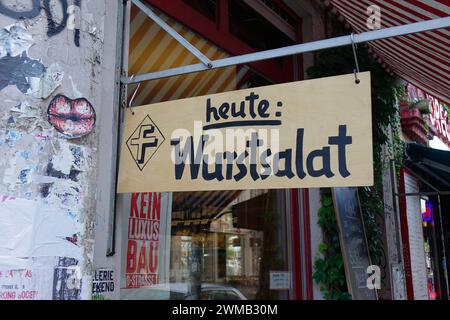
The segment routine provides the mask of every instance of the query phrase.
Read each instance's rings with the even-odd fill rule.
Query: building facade
[[[309,300],[324,298],[318,284],[313,281],[314,260],[320,253],[324,235],[318,224],[321,195],[319,189],[299,189],[117,194],[117,170],[125,110],[144,105],[223,92],[308,79],[306,70],[315,64],[313,52],[298,55],[144,82],[138,85],[121,85],[121,78],[197,63],[197,58],[130,1],[90,0],[2,0],[0,4],[0,122],[0,178],[0,300],[173,299],[286,299]],[[318,0],[244,1],[149,0],[145,1],[157,16],[212,60],[323,39],[330,36],[329,12]],[[422,290],[414,294],[415,298],[433,298],[445,283],[443,271],[435,278],[432,266],[443,258],[417,249],[422,255],[410,254],[412,244],[435,243],[437,236],[425,226],[425,239],[408,239],[406,229],[419,237],[422,225],[407,223],[407,207],[416,206],[420,214],[430,208],[432,199],[396,200],[389,171],[385,171],[385,215],[382,222],[386,252],[384,299],[410,299],[413,286]],[[448,137],[448,128],[441,125],[439,135]],[[421,279],[428,284],[413,284]]]

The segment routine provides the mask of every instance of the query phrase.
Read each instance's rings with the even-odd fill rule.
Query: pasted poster
[[[81,229],[80,223],[74,219],[58,206],[53,206],[42,202],[18,198],[10,196],[0,195],[0,300],[81,300],[82,291],[82,275],[80,263],[82,251],[79,241],[79,236]]]
[[[121,298],[142,300],[155,298],[153,295],[156,287],[161,288],[169,285],[170,251],[172,197],[172,193],[135,193],[124,196],[123,206],[125,211],[123,223],[123,239],[122,254],[123,260],[122,267]],[[158,296],[158,298],[164,299],[165,297]],[[166,293],[168,296],[169,292],[167,289]]]

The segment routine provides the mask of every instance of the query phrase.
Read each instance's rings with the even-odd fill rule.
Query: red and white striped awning
[[[392,71],[405,80],[411,83],[450,106],[450,28],[442,29],[392,38],[370,42],[369,45],[381,63],[385,63]],[[381,28],[385,28],[450,16],[450,0],[327,0],[323,2],[334,12],[341,15],[356,33],[371,31],[366,23],[370,16],[367,12],[368,6],[377,5],[381,10]]]

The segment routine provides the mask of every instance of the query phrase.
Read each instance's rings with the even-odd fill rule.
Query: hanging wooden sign
[[[360,83],[355,85],[354,74],[255,88],[136,107],[126,113],[121,152],[118,193],[261,189],[360,186],[373,186],[373,166],[372,143],[370,73],[359,73]]]

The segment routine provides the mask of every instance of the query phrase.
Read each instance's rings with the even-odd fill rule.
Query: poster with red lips
[[[57,95],[51,102],[48,109],[48,120],[58,132],[65,136],[66,138],[73,139],[84,137],[92,132],[96,123],[96,113],[91,103],[86,98],[71,99],[63,95]]]

